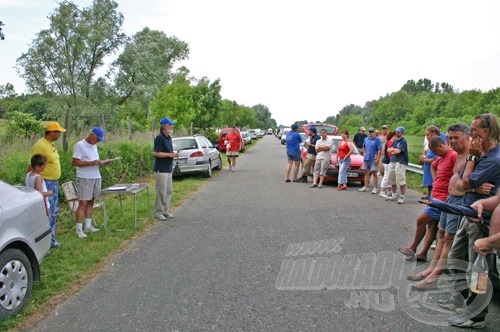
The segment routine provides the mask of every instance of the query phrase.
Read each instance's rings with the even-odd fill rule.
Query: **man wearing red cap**
[[[58,181],[61,175],[61,171],[60,158],[54,143],[60,137],[61,133],[67,131],[57,122],[50,122],[46,124],[44,137],[38,140],[32,148],[31,155],[40,154],[44,155],[47,159],[47,164],[45,169],[41,173],[47,188],[47,190],[52,192],[52,195],[48,198],[50,203],[49,214],[49,221],[52,233],[51,238],[51,247],[58,247],[59,243],[56,239],[56,223],[58,215]],[[27,170],[31,170],[29,166]]]

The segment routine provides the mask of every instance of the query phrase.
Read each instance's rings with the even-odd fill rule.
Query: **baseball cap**
[[[384,129],[388,129],[388,126],[386,125],[384,125],[380,128]]]
[[[163,125],[167,125],[165,124],[171,125],[175,125],[176,122],[175,122],[168,118],[163,118],[160,120],[160,124]]]
[[[375,128],[374,127],[370,127],[369,130],[369,132],[375,132]]]
[[[47,122],[45,130],[48,131],[53,131],[66,132],[66,128],[65,130],[58,122],[52,121],[54,122]]]
[[[365,127],[364,128],[363,126],[358,129],[361,130],[365,131],[366,130]]]
[[[401,133],[405,133],[405,128],[403,126],[399,126],[394,130],[397,132]]]
[[[294,123],[294,124],[291,125],[291,129],[294,130],[294,129],[298,129],[298,125]]]
[[[310,127],[309,130],[315,133],[317,133],[317,131],[316,127]]]
[[[93,127],[91,131],[94,135],[95,134],[98,139],[98,141],[103,142],[104,142],[104,130],[100,127],[96,126],[98,127]]]

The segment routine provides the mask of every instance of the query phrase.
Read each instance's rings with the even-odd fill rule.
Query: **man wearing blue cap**
[[[94,199],[100,197],[101,193],[101,176],[99,166],[109,164],[109,162],[101,161],[99,155],[97,145],[98,142],[104,142],[104,130],[100,127],[93,127],[87,137],[75,144],[73,151],[72,165],[76,167],[76,184],[78,195],[78,206],[76,212],[76,233],[79,238],[83,238],[87,237],[85,232],[96,232],[100,230],[92,225]],[[83,228],[83,221],[85,217],[85,228]]]
[[[385,199],[388,200],[397,201],[398,204],[404,204],[404,197],[406,189],[406,165],[408,165],[408,150],[407,143],[404,137],[405,129],[402,125],[395,129],[397,139],[396,139],[391,147],[386,150],[390,155],[390,160],[388,182],[391,186],[392,192],[392,196]],[[400,189],[400,195],[398,199],[397,195],[397,189],[398,185]]]
[[[153,154],[155,158],[154,163],[154,169],[156,184],[155,217],[160,220],[164,220],[175,217],[169,212],[169,208],[173,192],[172,183],[173,161],[178,155],[173,149],[172,141],[170,135],[173,129],[175,122],[168,118],[162,118],[160,121],[160,133],[155,137],[154,141]]]

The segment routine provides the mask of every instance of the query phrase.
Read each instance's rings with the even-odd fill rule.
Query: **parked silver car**
[[[252,143],[252,139],[250,135],[247,131],[242,131],[241,133],[243,140],[244,138],[245,144],[246,145],[250,144]]]
[[[174,165],[173,176],[179,176],[183,174],[195,172],[202,172],[207,177],[212,177],[212,169],[222,170],[222,160],[219,152],[210,142],[206,137],[199,135],[193,136],[172,138],[173,149],[179,154],[178,158],[174,158]]]
[[[40,281],[40,270],[39,263],[49,251],[51,242],[51,230],[49,225],[48,214],[44,199],[38,191],[25,187],[14,187],[0,180],[0,320],[17,314],[29,304],[34,281]]]

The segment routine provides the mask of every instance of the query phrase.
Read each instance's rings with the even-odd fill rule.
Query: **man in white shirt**
[[[321,138],[316,143],[315,148],[317,153],[314,168],[314,172],[313,183],[311,188],[317,187],[318,188],[322,188],[325,175],[327,171],[330,164],[331,155],[331,151],[333,147],[333,140],[327,136],[327,132],[325,128],[320,131]],[[319,183],[317,182],[319,178]]]
[[[98,142],[104,142],[104,130],[100,127],[94,127],[86,138],[76,143],[73,150],[72,166],[76,166],[76,183],[78,194],[78,207],[76,211],[76,222],[77,224],[76,233],[79,238],[83,238],[87,237],[83,228],[83,221],[85,217],[85,231],[90,232],[96,232],[100,230],[91,225],[93,212],[94,199],[100,197],[101,193],[101,176],[99,166],[108,164],[100,160],[97,145]]]

